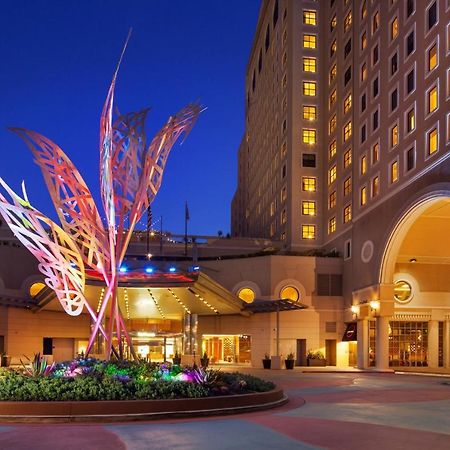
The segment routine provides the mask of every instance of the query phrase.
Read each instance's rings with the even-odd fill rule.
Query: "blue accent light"
[[[200,266],[194,266],[193,269],[193,271],[199,271],[200,270]]]
[[[128,267],[122,266],[119,268],[119,272],[124,273],[126,273],[128,269],[126,268]]]
[[[155,270],[151,267],[147,267],[146,269],[145,267],[145,272],[149,274],[153,273],[154,271]]]
[[[172,273],[176,271],[176,268],[174,267],[170,267],[169,269],[169,273],[170,272]]]

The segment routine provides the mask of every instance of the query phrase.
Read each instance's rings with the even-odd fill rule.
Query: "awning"
[[[243,311],[247,311],[253,313],[264,313],[299,310],[307,308],[307,306],[299,302],[295,302],[287,299],[279,299],[277,300],[257,300],[244,306]]]
[[[357,341],[357,324],[356,322],[352,322],[347,324],[342,340],[344,342]]]

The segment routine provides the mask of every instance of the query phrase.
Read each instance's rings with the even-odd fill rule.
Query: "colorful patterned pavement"
[[[290,402],[282,407],[274,410],[222,417],[168,420],[114,424],[74,424],[10,425],[0,426],[0,449],[67,450],[126,449],[130,450],[159,449],[192,449],[196,450],[257,449],[340,449],[344,450],[369,449],[385,450],[398,449],[450,449],[450,378],[370,373],[303,373],[299,371],[275,371],[247,370],[255,375],[270,378],[283,387],[290,398]]]

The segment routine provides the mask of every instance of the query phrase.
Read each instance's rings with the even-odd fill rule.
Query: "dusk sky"
[[[207,108],[183,145],[175,145],[168,160],[162,186],[152,208],[155,222],[162,214],[165,230],[181,234],[184,229],[184,203],[188,201],[190,213],[189,234],[215,234],[219,231],[230,232],[230,203],[236,187],[237,169],[237,151],[244,129],[244,91],[245,71],[258,16],[260,0],[222,0],[62,1],[25,1],[3,2],[0,23],[1,68],[0,73],[0,175],[15,191],[20,191],[20,182],[25,179],[31,204],[52,218],[56,217],[39,168],[34,164],[31,153],[21,139],[6,130],[6,126],[18,126],[38,131],[59,145],[71,158],[91,189],[104,216],[99,197],[98,167],[99,163],[98,136],[100,114],[114,70],[129,28],[133,27],[133,33],[119,73],[115,100],[121,112],[136,111],[148,106],[152,108],[148,118],[147,133],[149,137],[162,126],[170,114],[175,113],[189,102],[197,100]]]

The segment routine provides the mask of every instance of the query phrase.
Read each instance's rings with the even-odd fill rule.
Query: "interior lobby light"
[[[170,267],[169,269],[169,273],[170,272],[172,273],[176,271],[176,268],[174,267]]]
[[[146,267],[145,270],[146,273],[150,274],[154,272],[154,269],[151,267]]]

